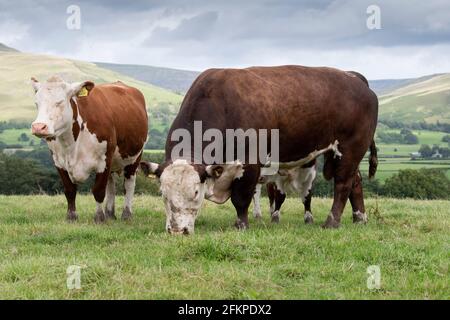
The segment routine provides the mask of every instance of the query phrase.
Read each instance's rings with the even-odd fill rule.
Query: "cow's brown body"
[[[360,178],[357,172],[359,163],[370,146],[374,152],[373,138],[377,122],[378,108],[377,96],[369,88],[365,79],[360,74],[329,68],[314,68],[298,66],[282,66],[278,67],[253,67],[245,69],[215,69],[207,70],[198,77],[186,95],[178,115],[172,125],[166,147],[166,163],[160,166],[160,171],[175,159],[170,159],[172,149],[176,143],[170,141],[171,133],[178,128],[184,128],[193,133],[194,121],[202,121],[203,129],[216,128],[225,133],[225,129],[279,129],[280,162],[294,161],[305,157],[314,150],[324,148],[335,140],[339,140],[339,149],[343,155],[341,159],[335,159],[332,152],[325,155],[326,162],[324,172],[326,178],[334,178],[334,200],[331,212],[324,226],[329,227],[337,227],[346,202],[349,197],[353,206],[353,211],[364,213],[364,207]],[[238,213],[238,226],[247,226],[248,222],[247,213],[259,175],[259,165],[246,165],[243,177],[234,181],[231,186],[231,199]]]

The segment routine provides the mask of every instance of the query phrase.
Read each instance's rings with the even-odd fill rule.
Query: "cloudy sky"
[[[0,0],[0,42],[26,52],[43,53],[91,61],[142,64],[197,70],[203,70],[210,67],[243,67],[253,65],[270,65],[291,64],[332,66],[348,70],[358,70],[371,79],[412,77],[441,72],[450,72],[450,2],[446,0],[357,0],[271,0],[249,1],[234,0],[220,1],[207,0],[125,1],[76,1],[46,0],[38,1],[16,0]],[[69,5],[78,5],[81,11],[81,29],[69,31],[66,20],[72,16],[66,12]],[[381,29],[368,29],[367,22],[371,17],[366,8],[374,4],[380,8]]]

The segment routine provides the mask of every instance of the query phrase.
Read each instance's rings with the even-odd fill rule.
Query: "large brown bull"
[[[228,129],[279,129],[279,160],[281,167],[288,168],[312,161],[317,155],[325,153],[324,175],[328,179],[334,178],[334,199],[330,214],[323,226],[334,228],[339,226],[344,207],[349,197],[352,204],[354,222],[366,221],[366,217],[358,167],[369,147],[372,153],[370,161],[372,175],[376,168],[376,150],[373,140],[378,114],[378,99],[374,92],[370,90],[364,77],[357,73],[323,67],[281,66],[277,67],[254,67],[243,69],[211,69],[202,73],[191,86],[171,127],[166,145],[166,160],[163,164],[142,163],[142,168],[159,176],[167,214],[166,227],[170,233],[191,233],[194,229],[194,223],[204,198],[220,203],[230,198],[237,212],[236,227],[248,228],[248,211],[260,173],[261,162],[254,164],[237,162],[218,164],[209,164],[199,161],[196,152],[189,158],[174,157],[174,150],[179,146],[172,135],[179,135],[180,130],[190,133],[194,141],[194,121],[202,121],[202,131],[213,128],[223,133]],[[339,142],[339,152],[336,148],[335,140]],[[226,140],[222,145],[225,154]]]

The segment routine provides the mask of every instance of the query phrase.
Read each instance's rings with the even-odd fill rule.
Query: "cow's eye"
[[[61,101],[56,102],[56,106],[61,106],[64,102],[64,100],[59,100]]]

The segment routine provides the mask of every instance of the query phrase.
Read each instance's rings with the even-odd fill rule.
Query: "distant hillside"
[[[18,50],[11,48],[1,43],[0,44],[0,52],[18,52]]]
[[[380,119],[393,120],[406,123],[419,122],[435,123],[438,121],[441,123],[450,123],[450,74],[440,74],[420,78],[412,80],[408,83],[380,96],[379,95],[380,107]]]
[[[0,121],[5,120],[18,120],[29,121],[34,119],[36,112],[33,99],[33,92],[30,83],[30,77],[33,76],[39,80],[44,81],[52,75],[57,74],[69,81],[75,82],[76,81],[91,80],[97,83],[113,82],[120,80],[127,84],[139,88],[145,96],[148,108],[164,109],[168,113],[172,114],[177,111],[182,100],[183,96],[164,89],[132,78],[117,72],[102,68],[93,63],[77,61],[56,57],[44,55],[21,53],[14,50],[0,51]]]
[[[95,64],[103,68],[124,74],[141,81],[145,82],[179,93],[186,93],[189,88],[200,72],[175,69],[150,66],[103,63],[94,62]]]
[[[372,90],[379,95],[383,95],[401,87],[415,83],[427,80],[438,75],[439,74],[430,75],[418,78],[396,79],[369,80],[369,84]]]

